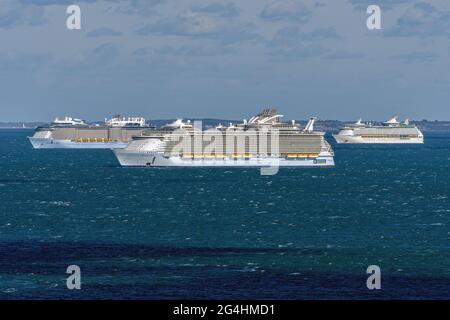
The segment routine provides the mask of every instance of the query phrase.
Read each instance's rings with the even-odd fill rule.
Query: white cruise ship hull
[[[49,138],[42,138],[28,137],[34,149],[121,149],[127,147],[128,143],[124,142],[117,141],[101,142],[80,142],[69,140],[60,140]]]
[[[423,144],[424,140],[423,137],[411,138],[401,138],[403,139],[395,138],[368,138],[359,136],[341,135],[338,134],[333,136],[337,143],[342,144]]]
[[[277,167],[327,167],[334,166],[334,159],[332,155],[321,155],[316,158],[298,158],[292,159],[267,157],[265,158],[260,157],[248,158],[249,159],[228,157],[220,158],[197,158],[165,157],[160,152],[148,151],[149,152],[142,151],[138,152],[121,149],[116,149],[114,152],[120,164],[127,167]]]

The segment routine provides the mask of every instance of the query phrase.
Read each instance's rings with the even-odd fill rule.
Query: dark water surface
[[[33,132],[24,130],[0,130],[0,298],[14,299],[21,298],[143,298],[147,299],[182,298],[329,299],[450,298],[450,134],[426,135],[426,145],[419,146],[335,146],[336,168],[283,168],[276,176],[261,176],[257,169],[196,168],[143,169],[119,167],[112,153],[106,150],[33,150],[25,138]],[[66,288],[66,267],[75,264],[82,269],[82,290],[72,292]],[[379,264],[382,272],[382,291],[369,291],[366,287],[366,267]]]

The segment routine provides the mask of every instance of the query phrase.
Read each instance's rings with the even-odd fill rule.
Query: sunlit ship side
[[[280,121],[281,116],[274,110],[266,109],[248,121],[244,120],[241,124],[225,126],[219,125],[213,130],[207,130],[203,131],[194,127],[191,123],[178,120],[160,129],[147,131],[140,137],[136,137],[126,148],[114,150],[115,155],[122,166],[149,167],[264,167],[281,166],[298,167],[321,167],[334,166],[334,154],[331,147],[324,138],[324,133],[314,131],[315,118],[311,118],[306,127],[302,131],[296,122],[285,123]],[[192,140],[192,146],[180,152],[177,147],[183,137]],[[240,139],[247,139],[242,150],[237,150],[235,142]],[[276,129],[276,133],[270,133],[268,138],[262,138],[264,133]],[[196,141],[200,148],[195,148]],[[276,139],[277,148],[274,147]]]
[[[394,117],[380,125],[375,125],[364,123],[360,120],[356,123],[345,127],[337,134],[333,135],[337,143],[348,144],[424,144],[424,138],[423,134],[415,125],[411,125],[407,119],[404,123],[398,122],[396,117]]]
[[[125,148],[134,136],[142,135],[142,132],[150,128],[146,123],[145,119],[141,117],[136,117],[124,118],[117,115],[110,119],[105,119],[105,123],[101,125],[89,125],[83,120],[67,117],[61,119],[57,118],[49,125],[37,128],[33,136],[28,138],[34,149],[114,149]]]

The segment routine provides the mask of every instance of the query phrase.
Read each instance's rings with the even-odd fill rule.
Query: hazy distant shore
[[[419,121],[412,121],[412,123],[416,124],[419,128],[425,132],[450,132],[450,121],[439,121],[435,120],[431,121],[425,120]],[[318,120],[315,126],[316,130],[325,131],[336,132],[346,124],[355,122],[352,121],[322,120]],[[0,122],[0,129],[34,129],[39,126],[46,125],[46,123],[40,122]],[[215,126],[219,124],[227,125],[230,123],[240,123],[241,120],[210,119],[209,119],[192,119],[191,121],[201,120],[206,127]],[[161,126],[174,121],[174,119],[158,119],[156,120],[151,120],[152,125]],[[307,121],[299,120],[298,123],[305,125]],[[373,121],[373,123],[378,123],[378,121]],[[98,124],[103,122],[94,122]]]

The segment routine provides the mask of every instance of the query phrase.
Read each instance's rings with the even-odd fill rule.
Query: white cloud
[[[115,12],[119,13],[131,15],[142,15],[149,16],[158,14],[155,7],[164,3],[164,0],[107,0],[110,2],[116,3]]]
[[[218,16],[225,17],[237,17],[239,14],[239,10],[234,3],[220,3],[214,2],[216,3],[213,3],[198,5],[193,6],[191,9],[193,12],[214,14]]]
[[[236,50],[228,47],[214,46],[201,46],[185,45],[177,48],[170,46],[165,46],[159,49],[155,50],[156,53],[163,55],[171,55],[186,56],[199,57],[214,56],[226,54],[231,54],[236,53]]]
[[[320,41],[334,39],[340,39],[339,35],[334,27],[321,28],[308,32],[301,32],[297,26],[293,26],[289,27],[286,27],[279,29],[270,42],[269,41],[269,46],[295,46],[303,42],[307,42]]]
[[[398,19],[395,27],[385,32],[385,36],[400,37],[408,37],[415,36],[419,37],[440,36],[450,36],[450,11],[440,11],[430,4],[422,1],[407,9],[405,13],[400,17]]]
[[[306,21],[311,12],[303,3],[299,1],[289,0],[280,0],[271,3],[264,8],[260,15],[261,18],[267,21],[294,21],[301,22]]]
[[[181,13],[176,16],[168,17],[164,17],[153,23],[148,24],[138,30],[138,35],[148,35],[152,34],[180,36],[196,38],[207,38],[217,40],[223,43],[234,43],[246,40],[253,40],[258,38],[255,32],[252,24],[238,21],[228,18],[212,16],[212,15],[196,13],[189,10]]]
[[[111,28],[106,27],[102,27],[93,30],[87,33],[87,36],[90,37],[110,37],[119,36],[123,34],[119,31],[115,30]]]
[[[383,9],[391,9],[395,6],[404,4],[408,4],[412,2],[411,0],[376,0],[378,1],[370,0],[349,0],[349,1],[356,9],[361,10],[366,10],[369,5],[373,5],[375,4],[379,6]]]
[[[5,28],[7,29],[25,25],[28,26],[34,26],[39,25],[45,22],[44,11],[42,7],[34,5],[29,5],[23,4],[15,0],[1,0],[0,9],[0,28]]]
[[[414,52],[410,53],[397,55],[392,56],[392,59],[399,60],[405,63],[427,63],[435,61],[438,57],[438,55],[432,52]]]

